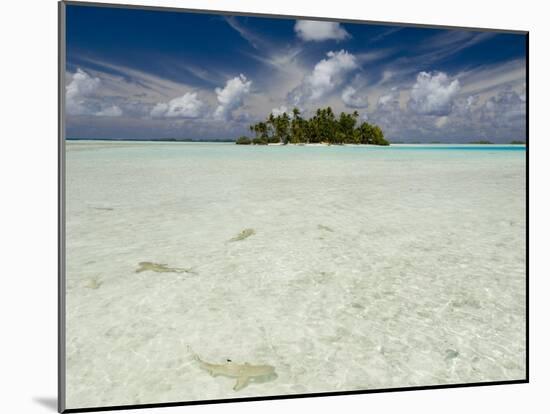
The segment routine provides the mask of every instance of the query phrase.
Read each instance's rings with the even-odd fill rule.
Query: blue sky
[[[298,106],[306,116],[319,107],[331,106],[336,112],[358,110],[361,119],[380,125],[390,140],[410,142],[421,141],[464,142],[481,139],[502,142],[525,138],[526,118],[525,36],[517,34],[312,21],[68,5],[67,9],[66,122],[67,138],[159,139],[165,138],[221,139],[247,134],[249,124]]]

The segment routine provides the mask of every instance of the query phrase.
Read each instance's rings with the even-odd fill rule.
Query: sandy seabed
[[[110,142],[67,142],[66,151],[66,408],[169,402],[523,379],[525,375],[526,261],[526,151],[504,148],[453,149],[422,147],[256,147],[225,144]],[[274,367],[276,375],[255,378],[240,390],[234,391],[235,377],[211,376],[194,356],[212,364],[266,364]]]

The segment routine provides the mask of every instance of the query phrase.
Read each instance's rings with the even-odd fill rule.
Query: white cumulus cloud
[[[250,92],[252,81],[248,80],[242,73],[240,75],[227,81],[224,88],[216,88],[215,90],[219,104],[214,113],[215,118],[221,120],[231,120],[234,111],[242,106],[245,98]]]
[[[343,40],[352,36],[338,23],[336,22],[313,21],[307,20],[298,20],[294,26],[294,30],[299,38],[305,41],[323,41],[332,39],[333,40]]]
[[[447,116],[442,116],[437,118],[436,117],[435,123],[434,121],[436,127],[439,128],[443,128],[447,123],[449,119],[449,117]]]
[[[521,129],[516,126],[525,126],[526,120],[526,103],[519,93],[512,90],[505,89],[488,99],[480,110],[480,117],[482,122],[487,125],[491,125],[496,128]]]
[[[327,58],[320,61],[316,64],[312,72],[305,77],[301,85],[290,92],[289,97],[293,105],[300,107],[305,103],[317,101],[333,92],[339,86],[343,83],[349,73],[358,68],[357,60],[354,55],[344,50],[341,50],[337,52],[331,51],[327,53]]]
[[[86,115],[114,117],[122,115],[122,110],[117,106],[106,103],[96,94],[101,85],[101,79],[91,76],[80,68],[75,72],[72,76],[72,80],[66,87],[66,110],[69,115]]]
[[[197,93],[193,92],[188,92],[181,96],[173,99],[165,103],[159,103],[151,110],[150,115],[154,118],[198,118],[204,115],[207,107],[197,96]]]
[[[291,116],[292,114],[288,109],[288,107],[284,105],[281,105],[281,106],[277,108],[273,108],[271,112],[274,116],[278,116],[284,114],[282,113],[286,113]]]
[[[341,96],[342,100],[348,107],[355,108],[364,108],[368,107],[368,100],[366,95],[361,95],[353,86],[347,86],[343,91]]]
[[[118,106],[114,105],[113,106],[109,106],[102,109],[95,113],[96,116],[117,117],[120,116],[124,113],[123,112]]]
[[[393,87],[390,91],[380,96],[377,103],[378,110],[387,111],[395,111],[399,110],[399,101],[400,93],[397,87]]]
[[[419,114],[444,116],[451,112],[453,100],[460,89],[460,84],[458,80],[451,81],[445,72],[435,72],[431,73],[425,72],[420,72],[417,77],[416,82],[413,86],[411,91],[409,103],[410,108],[415,112]]]

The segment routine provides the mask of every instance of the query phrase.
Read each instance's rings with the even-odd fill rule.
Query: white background
[[[0,318],[0,356],[0,413],[54,413],[56,391],[57,219],[57,5],[55,0],[4,1],[0,13],[1,48],[0,129],[1,207]],[[249,0],[197,0],[147,1],[132,0],[139,4],[326,17],[530,30],[530,225],[531,384],[364,395],[140,410],[130,412],[187,413],[268,413],[313,411],[332,412],[340,410],[351,413],[407,412],[436,413],[486,413],[548,412],[550,335],[548,287],[548,216],[549,206],[547,194],[548,152],[548,89],[550,44],[548,14],[544,2],[490,0],[398,0],[367,1],[347,0],[318,1],[294,0],[259,1]]]

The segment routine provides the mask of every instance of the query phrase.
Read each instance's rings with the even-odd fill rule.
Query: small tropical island
[[[357,111],[350,113],[341,112],[338,118],[330,107],[317,109],[314,116],[308,119],[302,117],[299,108],[293,108],[291,115],[285,112],[276,116],[272,113],[267,117],[265,121],[250,125],[250,131],[256,135],[252,138],[243,135],[234,142],[239,145],[298,144],[323,144],[332,145],[353,144],[380,145],[385,146],[390,145],[379,126],[365,122],[358,124],[359,115]]]

